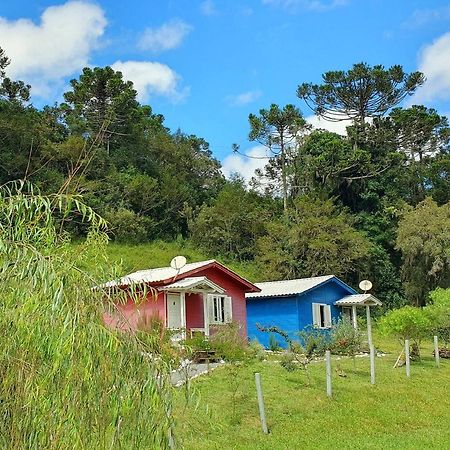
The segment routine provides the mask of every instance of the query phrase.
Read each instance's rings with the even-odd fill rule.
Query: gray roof
[[[353,295],[349,295],[333,303],[337,306],[366,306],[366,305],[370,306],[374,305],[379,306],[383,305],[381,301],[371,294],[357,294]]]
[[[279,281],[255,283],[256,286],[262,290],[259,292],[246,294],[246,298],[252,299],[250,298],[274,297],[295,295],[303,293],[335,277],[332,275],[327,275],[316,277]]]

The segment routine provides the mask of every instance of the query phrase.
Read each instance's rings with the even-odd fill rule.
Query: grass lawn
[[[369,358],[356,358],[356,369],[351,359],[333,360],[333,399],[327,399],[325,392],[325,366],[323,362],[310,364],[311,385],[307,387],[305,374],[300,370],[289,374],[276,362],[255,362],[242,369],[237,396],[236,418],[232,413],[232,399],[229,373],[226,366],[192,382],[193,397],[187,407],[183,388],[178,389],[175,396],[178,437],[185,449],[420,449],[450,449],[450,360],[441,360],[441,368],[435,369],[431,343],[423,343],[422,361],[412,363],[410,380],[406,378],[405,368],[392,369],[401,347],[396,343],[376,338],[374,342],[382,350],[390,352],[385,356],[376,358],[377,380],[375,387],[370,384]],[[264,435],[261,431],[254,380],[254,372],[261,372],[270,435]],[[346,378],[338,377],[334,369],[339,365],[347,374]]]
[[[121,263],[123,275],[138,270],[159,267],[164,267],[169,266],[171,259],[178,255],[184,255],[189,263],[215,258],[204,254],[199,249],[195,248],[187,241],[180,240],[171,242],[157,241],[136,245],[129,245],[111,242],[107,245],[107,256],[112,263]],[[218,257],[217,259],[226,265],[240,275],[251,281],[261,281],[258,269],[255,264],[249,263],[229,262]]]

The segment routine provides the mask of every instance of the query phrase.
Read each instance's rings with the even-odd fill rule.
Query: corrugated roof
[[[362,305],[360,306],[369,305],[379,305],[377,306],[383,305],[381,301],[371,294],[357,294],[353,295],[349,295],[335,302],[335,306],[348,306],[357,305],[355,306]]]
[[[223,288],[214,283],[205,276],[199,277],[188,277],[170,284],[157,288],[160,290],[197,290],[213,292],[222,293],[224,292]]]
[[[115,280],[105,283],[100,286],[106,288],[120,286],[126,286],[134,284],[149,283],[155,283],[164,281],[169,279],[200,268],[209,264],[216,262],[215,260],[208,260],[187,264],[179,270],[174,269],[171,267],[166,267],[150,269],[140,270],[124,276],[117,280]]]
[[[290,280],[255,283],[256,286],[261,289],[261,292],[253,293],[247,293],[245,298],[250,298],[273,297],[295,295],[303,293],[335,277],[332,275],[326,275],[328,276],[323,276]]]

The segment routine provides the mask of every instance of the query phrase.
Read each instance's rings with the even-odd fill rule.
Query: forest
[[[267,165],[257,172],[249,185],[237,174],[226,180],[221,171],[221,165],[205,138],[166,128],[163,117],[149,106],[140,104],[132,83],[110,67],[84,68],[78,79],[73,79],[62,103],[36,108],[29,99],[33,87],[6,77],[5,70],[11,60],[0,48],[0,185],[23,179],[43,195],[79,194],[86,205],[107,222],[109,239],[120,243],[135,244],[156,241],[185,241],[209,256],[228,262],[244,262],[257,266],[261,281],[333,274],[354,285],[366,277],[373,282],[376,295],[388,309],[408,304],[424,306],[430,292],[438,287],[450,288],[450,130],[447,118],[435,110],[421,105],[404,106],[409,98],[426,80],[420,72],[406,73],[401,66],[387,67],[357,62],[351,69],[323,73],[320,85],[299,80],[298,92],[292,92],[293,104],[281,105],[272,104],[248,116],[249,141],[258,143],[267,149]],[[311,127],[305,119],[306,107],[327,121],[348,120],[347,136]],[[71,239],[82,241],[89,231],[79,214],[72,213],[63,218]],[[230,150],[241,153],[239,146],[230,144]]]

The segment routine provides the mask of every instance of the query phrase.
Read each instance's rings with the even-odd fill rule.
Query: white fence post
[[[438,336],[434,336],[434,347],[435,359],[435,363],[436,367],[439,367],[440,365],[440,359],[438,341]]]
[[[375,383],[375,349],[373,345],[371,345],[370,348],[370,362],[371,380],[371,384],[374,385]]]
[[[260,373],[255,373],[255,378],[257,393],[259,410],[262,428],[263,432],[267,434],[268,432],[267,424],[266,420],[264,402],[261,381]]]
[[[410,377],[410,343],[408,339],[406,340],[405,341],[405,355],[406,369],[406,373],[407,377]]]
[[[332,389],[331,368],[331,355],[330,350],[327,350],[325,354],[326,358],[326,387],[327,395],[330,399],[332,396]]]

